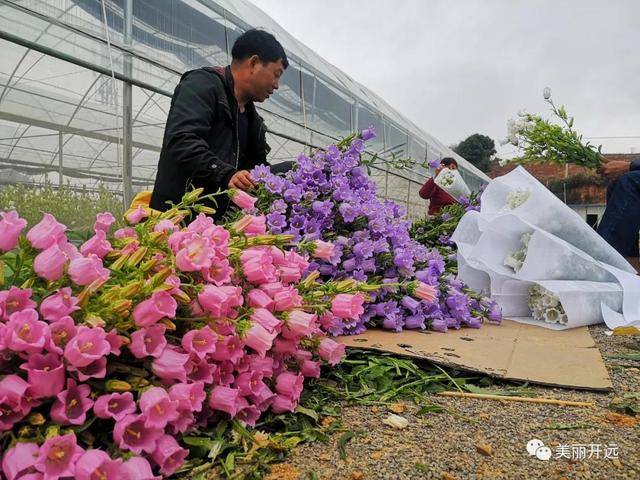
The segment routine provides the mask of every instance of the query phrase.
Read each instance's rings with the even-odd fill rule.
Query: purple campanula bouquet
[[[271,173],[269,167],[259,165],[251,172],[258,183],[256,209],[265,214],[267,229],[274,234],[286,234],[303,241],[320,240],[330,242],[335,246],[331,258],[316,259],[310,263],[308,272],[319,272],[322,280],[338,280],[352,278],[358,281],[390,285],[370,294],[363,314],[355,319],[342,319],[326,315],[321,319],[324,329],[333,334],[359,334],[371,325],[393,330],[430,328],[439,331],[466,326],[478,328],[484,319],[501,321],[500,311],[493,302],[472,292],[445,270],[445,261],[437,249],[430,250],[410,237],[411,222],[405,218],[405,209],[392,201],[379,199],[376,194],[376,184],[369,178],[367,166],[373,160],[365,160],[365,141],[376,135],[372,128],[309,155],[300,155],[293,169],[282,176]],[[415,289],[416,284],[431,289],[416,300]]]

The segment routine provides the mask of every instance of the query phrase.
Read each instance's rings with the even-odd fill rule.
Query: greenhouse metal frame
[[[432,160],[451,155],[458,160],[463,177],[473,190],[489,180],[486,175],[397,112],[378,96],[291,36],[262,11],[246,0],[0,0],[0,44],[3,60],[0,75],[0,174],[2,184],[57,182],[87,189],[108,186],[128,204],[136,191],[152,188],[171,96],[183,72],[200,66],[228,64],[233,41],[244,31],[255,26],[272,32],[284,46],[291,63],[276,94],[258,108],[269,128],[270,159],[272,163],[293,159],[301,153],[327,145],[353,132],[373,125],[379,135],[367,147],[381,159],[372,169],[372,178],[377,182],[379,195],[405,205],[411,218],[425,215],[425,202],[418,197],[419,188],[432,171],[421,166]],[[417,164],[409,169],[395,169],[391,160],[411,157]]]

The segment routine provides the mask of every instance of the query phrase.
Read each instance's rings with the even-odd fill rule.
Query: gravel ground
[[[404,404],[405,411],[400,414],[410,421],[405,429],[396,429],[381,423],[390,413],[387,407],[344,406],[341,420],[345,428],[357,433],[346,445],[347,459],[341,459],[338,448],[339,432],[327,443],[318,442],[299,446],[284,464],[276,465],[269,476],[270,480],[297,479],[503,479],[640,479],[640,425],[637,418],[615,414],[607,407],[627,393],[640,391],[640,377],[639,362],[605,358],[609,355],[629,353],[629,347],[638,343],[637,337],[607,337],[603,326],[594,326],[590,331],[606,362],[614,387],[613,393],[599,393],[535,386],[534,390],[542,397],[593,402],[595,407],[583,408],[457,398],[433,397],[433,401],[447,408],[447,413],[417,415],[418,407],[411,403]],[[528,455],[525,444],[535,437],[551,449],[552,457],[547,462]],[[605,458],[606,446],[618,445],[617,458]],[[559,456],[562,450],[558,445],[568,445],[570,459]],[[580,445],[586,446],[586,458],[580,458]]]

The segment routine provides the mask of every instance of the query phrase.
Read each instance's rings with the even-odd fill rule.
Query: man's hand
[[[255,182],[251,176],[249,171],[245,170],[240,170],[235,173],[231,178],[228,185],[229,188],[235,188],[243,190],[247,190],[255,186]]]
[[[613,160],[605,163],[600,167],[599,171],[605,178],[610,179],[615,179],[621,176],[625,173],[629,171],[630,166],[630,162],[619,160]]]

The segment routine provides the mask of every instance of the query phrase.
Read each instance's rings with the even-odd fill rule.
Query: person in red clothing
[[[434,178],[440,173],[443,168],[448,168],[451,170],[457,170],[458,165],[455,159],[448,157],[441,160],[440,165],[436,170],[434,175],[426,181],[424,185],[420,188],[419,194],[421,198],[430,200],[428,211],[428,215],[436,215],[442,207],[456,203],[457,203],[457,200],[443,189],[434,183]]]

